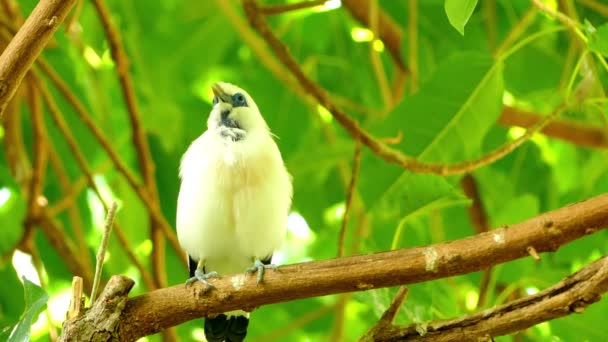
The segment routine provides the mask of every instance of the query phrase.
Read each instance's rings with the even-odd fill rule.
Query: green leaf
[[[3,165],[0,169],[0,228],[0,254],[3,255],[11,250],[19,240],[23,231],[23,227],[22,223],[25,216],[26,207],[24,198],[17,184],[11,178],[8,170]]]
[[[588,42],[588,46],[590,50],[597,52],[607,57],[608,57],[608,23],[603,24],[596,29],[587,21],[586,24],[589,39]]]
[[[478,1],[476,0],[445,0],[444,8],[447,15],[448,19],[453,27],[464,36],[464,29],[476,6]]]
[[[44,308],[50,296],[41,288],[24,277],[23,278],[25,296],[25,310],[20,320],[15,327],[9,338],[8,342],[13,342],[28,341],[30,338],[30,329],[34,320]]]

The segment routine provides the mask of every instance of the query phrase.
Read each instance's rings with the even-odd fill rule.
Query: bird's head
[[[214,94],[213,103],[213,107],[208,120],[208,126],[209,130],[217,131],[221,137],[237,141],[244,139],[247,135],[261,130],[268,131],[268,126],[259,111],[258,107],[248,93],[242,89],[232,84],[223,82],[218,82],[211,85]]]

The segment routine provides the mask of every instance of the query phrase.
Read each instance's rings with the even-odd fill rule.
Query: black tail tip
[[[248,318],[244,316],[232,316],[228,317],[224,314],[221,314],[213,318],[209,318],[205,319],[204,328],[205,335],[208,342],[240,342],[245,339],[249,322]]]

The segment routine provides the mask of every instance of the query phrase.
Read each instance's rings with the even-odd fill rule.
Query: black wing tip
[[[210,342],[220,342],[224,341],[229,342],[241,342],[245,339],[249,322],[248,318],[244,316],[233,316],[229,317],[224,314],[221,314],[213,318],[209,318],[205,319],[204,328],[206,339]]]

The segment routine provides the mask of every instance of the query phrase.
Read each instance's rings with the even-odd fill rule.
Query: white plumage
[[[247,106],[235,106],[220,100],[214,105],[208,120],[208,130],[192,143],[182,158],[180,173],[182,181],[177,208],[177,231],[179,242],[190,257],[196,261],[204,260],[207,272],[215,271],[222,275],[242,272],[252,265],[254,258],[264,259],[280,248],[284,240],[288,213],[291,205],[292,189],[291,178],[286,169],[278,148],[271,135],[268,127],[252,98],[243,90],[232,84],[218,83],[219,89],[228,95],[242,94],[245,98]],[[230,111],[228,118],[237,124],[238,128],[222,125],[222,111]]]
[[[178,240],[188,255],[191,277],[187,283],[199,280],[207,285],[212,286],[207,280],[213,274],[226,275],[247,271],[258,271],[258,283],[262,278],[264,267],[261,261],[268,261],[274,252],[281,247],[285,237],[287,218],[291,204],[292,190],[291,178],[286,169],[279,150],[272,137],[269,129],[252,98],[244,91],[236,86],[226,83],[217,83],[212,86],[215,95],[214,104],[207,123],[208,129],[194,141],[183,156],[180,167],[181,186],[178,198],[177,213],[177,228]],[[205,320],[204,331],[208,341],[243,341],[247,333],[248,313],[238,310]]]

